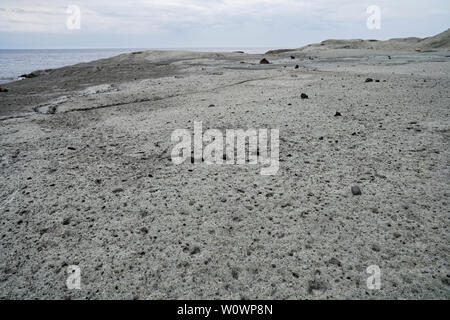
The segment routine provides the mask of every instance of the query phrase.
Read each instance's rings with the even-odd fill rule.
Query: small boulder
[[[300,95],[301,99],[309,99],[308,95],[304,93],[301,93],[301,97]]]
[[[353,195],[357,196],[358,195],[362,195],[362,193],[359,187],[360,186],[353,186],[351,189]]]
[[[372,244],[372,245],[371,249],[376,252],[379,252],[381,250],[380,246],[376,244]]]
[[[38,76],[34,73],[30,73],[28,74],[24,74],[19,77],[21,78],[34,78]]]
[[[339,112],[336,112],[334,116],[337,117],[339,117],[343,115]]]
[[[260,64],[269,64],[270,62],[265,58],[263,58],[260,62]]]
[[[365,82],[368,83],[369,82],[373,82],[373,79],[371,78],[366,78]]]
[[[299,69],[299,65],[297,65],[296,64],[295,69]]]
[[[8,89],[4,88],[0,88],[0,92],[8,92]]]

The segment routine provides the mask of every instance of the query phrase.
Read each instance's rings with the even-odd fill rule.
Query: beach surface
[[[24,80],[0,85],[9,91],[0,93],[0,299],[228,299],[450,299],[449,219],[450,179],[450,51],[445,48],[414,50],[419,40],[409,39],[404,47],[376,45],[332,42],[260,55],[169,51],[138,52],[53,70],[39,71]],[[176,166],[171,162],[171,133],[178,128],[193,131],[194,121],[201,121],[204,129],[278,129],[280,133],[280,168],[277,175],[262,176],[258,165],[212,165],[187,163]],[[81,290],[67,289],[68,267],[74,265],[81,269]],[[381,290],[369,290],[367,267],[375,265],[381,269]],[[362,195],[352,195],[353,186],[359,186]],[[259,64],[264,57],[271,63]]]

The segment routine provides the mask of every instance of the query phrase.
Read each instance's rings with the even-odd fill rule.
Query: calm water
[[[99,59],[106,58],[129,52],[145,50],[147,49],[52,49],[28,50],[2,49],[0,52],[0,83],[5,83],[17,80],[20,75],[43,69],[52,69],[75,64],[83,62],[87,62]],[[272,48],[179,48],[178,50],[217,52],[228,52],[240,50],[249,53],[264,53]],[[161,50],[176,50],[174,49],[158,49]]]

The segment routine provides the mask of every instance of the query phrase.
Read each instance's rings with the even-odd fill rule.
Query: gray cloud
[[[401,0],[392,1],[384,0],[357,1],[351,0],[131,0],[127,1],[109,0],[74,0],[69,3],[79,6],[82,13],[82,29],[76,32],[86,38],[107,34],[119,37],[139,37],[158,44],[169,43],[180,44],[180,33],[185,37],[181,40],[188,41],[194,45],[221,42],[216,39],[226,39],[233,37],[239,42],[259,43],[263,45],[277,45],[281,40],[288,45],[294,42],[292,32],[297,32],[299,38],[295,43],[301,43],[303,39],[324,40],[318,37],[370,37],[383,38],[413,35],[421,36],[430,35],[449,25],[443,21],[450,21],[450,2],[446,0],[413,1]],[[75,32],[68,32],[65,22],[67,18],[66,7],[56,0],[41,0],[38,5],[34,0],[17,0],[1,6],[0,15],[0,33],[36,33],[36,40],[41,35],[55,34],[73,36]],[[382,8],[382,29],[376,33],[365,28],[366,8],[374,3]]]

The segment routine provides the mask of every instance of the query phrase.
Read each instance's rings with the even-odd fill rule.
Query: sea
[[[52,69],[100,59],[112,57],[120,54],[138,51],[149,50],[181,50],[207,52],[224,52],[243,51],[247,53],[257,54],[266,52],[274,48],[154,48],[150,49],[146,48],[131,48],[127,49],[28,49],[0,49],[0,83],[6,83],[18,80],[20,75],[29,73],[38,70]]]

